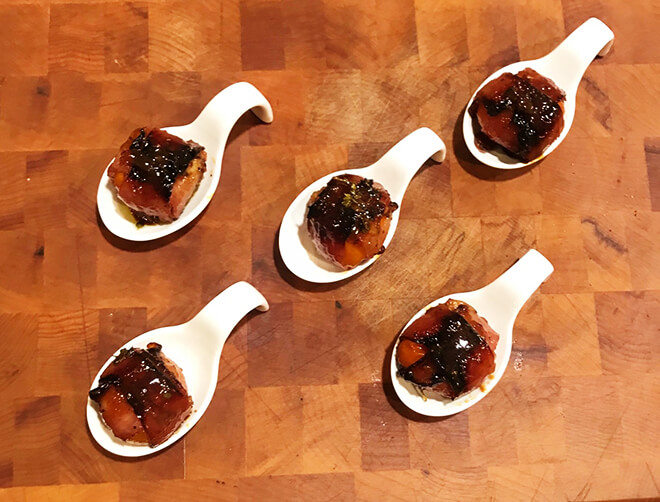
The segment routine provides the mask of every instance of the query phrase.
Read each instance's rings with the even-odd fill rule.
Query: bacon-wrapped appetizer
[[[466,303],[451,299],[446,302],[430,309],[412,323],[401,335],[396,350],[396,361],[398,372],[402,377],[423,389],[429,389],[448,399],[453,399],[481,385],[485,378],[495,370],[495,349],[500,337],[475,310]]]
[[[490,150],[500,146],[510,155],[525,162],[529,162],[541,156],[543,152],[560,134],[564,125],[563,112],[564,92],[551,81],[530,68],[526,68],[517,74],[505,73],[485,85],[476,95],[468,111],[472,117],[477,146],[485,150]]]
[[[146,350],[137,348],[123,349],[120,353],[101,375],[98,386],[90,391],[89,397],[98,404],[100,413],[105,423],[118,439],[139,443],[147,443],[152,447],[159,445],[168,439],[179,427],[192,411],[193,402],[187,391],[184,378],[179,368],[161,353],[161,345],[151,342]]]
[[[185,141],[160,129],[141,128],[134,130],[122,147],[107,171],[116,189],[119,199],[129,207],[139,223],[166,223],[175,220],[179,217],[198,186],[206,169],[206,161],[207,155],[203,147],[192,141]]]
[[[383,245],[388,232],[393,212],[398,208],[382,185],[373,181],[359,176],[347,174],[333,177],[325,187],[313,194],[308,204],[307,227],[318,251],[329,261],[344,269],[351,269],[374,256],[384,252]]]

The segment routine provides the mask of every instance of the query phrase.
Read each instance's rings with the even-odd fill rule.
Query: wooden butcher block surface
[[[660,47],[657,36],[660,14],[654,2],[607,0],[564,1],[308,0],[52,1],[2,0],[0,12],[0,501],[131,501],[135,500],[318,501],[548,501],[657,500],[660,495],[660,357]],[[269,299],[270,312],[249,315],[233,333],[223,352],[215,398],[203,418],[185,438],[157,455],[132,461],[112,456],[96,445],[86,427],[85,404],[93,377],[116,348],[147,329],[184,322],[224,288],[239,280],[249,281]],[[512,356],[503,379],[485,399],[463,413],[444,419],[424,418],[406,410],[394,394],[388,374],[392,342],[411,316],[430,301],[453,292],[477,289],[494,279],[532,247],[552,261],[556,271],[523,308],[514,327]],[[275,120],[267,126],[250,114],[240,119],[227,146],[219,188],[207,210],[189,227],[160,241],[134,244],[111,235],[96,214],[96,189],[107,164],[134,128],[189,123],[214,94],[237,80],[253,83],[272,103]],[[370,165],[406,134],[423,125],[434,129],[448,145],[445,163],[428,162],[412,181],[402,205],[396,236],[383,256],[367,270],[342,284],[316,285],[297,280],[284,266],[275,245],[282,215],[300,190],[327,172]],[[466,101],[487,75],[507,63],[542,56],[592,15],[610,25],[616,37],[611,53],[589,66],[577,96],[577,116],[568,137],[549,157],[531,168],[500,172],[478,164],[467,151],[460,126]]]

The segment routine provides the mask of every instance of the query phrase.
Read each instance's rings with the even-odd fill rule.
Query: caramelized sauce
[[[140,421],[150,445],[154,446],[161,443],[171,435],[186,417],[192,406],[192,401],[183,385],[166,365],[162,358],[160,345],[153,343],[145,350],[135,348],[123,349],[117,357],[102,374],[98,386],[89,393],[90,398],[101,405],[101,412],[106,422],[121,439],[132,439],[123,431],[115,430],[112,425],[126,423],[126,417],[112,416],[113,413],[120,413],[116,408],[103,408],[104,397],[109,390],[115,392],[129,404],[135,416]],[[121,413],[127,413],[123,409]]]
[[[494,370],[494,354],[491,347],[483,336],[456,310],[460,303],[451,300],[446,304],[442,304],[430,309],[421,317],[416,320],[402,333],[396,354],[397,367],[401,376],[405,379],[423,387],[429,387],[452,399],[480,385],[488,373]]]
[[[561,104],[565,98],[564,94],[553,82],[528,68],[516,74],[506,73],[486,84],[478,93],[468,111],[472,117],[477,146],[486,150],[491,150],[498,145],[502,147],[515,157],[528,161],[538,157],[546,147],[558,137],[563,126],[563,110]],[[479,113],[480,106],[488,115]]]
[[[428,380],[419,383],[430,386],[445,380],[449,384],[456,394],[460,394],[467,384],[467,362],[476,347],[483,346],[487,344],[459,313],[449,313],[441,317],[439,327],[431,333],[427,333],[423,336],[413,335],[413,341],[428,347],[428,354],[408,368],[403,373],[404,378],[415,381],[415,369],[421,366],[428,366],[432,371]]]
[[[128,161],[131,167],[129,177],[137,181],[150,184],[164,199],[169,200],[176,179],[185,172],[189,164],[204,148],[198,145],[192,145],[173,135],[159,129],[151,129],[147,134],[142,127],[138,136],[133,139],[128,150]]]
[[[351,268],[384,251],[383,244],[386,238],[392,213],[398,208],[384,188],[374,181],[354,175],[343,175],[332,178],[326,186],[314,194],[308,204],[307,221],[308,230],[319,252],[330,261],[344,268]]]
[[[386,210],[386,206],[382,201],[382,195],[380,191],[374,188],[372,180],[353,175],[334,176],[325,188],[321,190],[316,199],[309,207],[308,218],[324,228],[327,233],[332,235],[334,239],[344,241],[353,233],[360,233],[369,231],[371,223],[383,215]],[[395,203],[391,202],[394,210],[398,207]]]
[[[117,198],[130,209],[138,225],[173,222],[180,216],[199,185],[206,170],[206,162],[207,154],[201,146],[192,141],[185,141],[162,130],[146,128],[138,128],[131,133],[128,138],[121,146],[118,154],[108,169],[108,175],[116,190]]]

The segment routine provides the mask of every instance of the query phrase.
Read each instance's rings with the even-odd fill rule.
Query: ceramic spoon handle
[[[273,121],[273,112],[270,104],[263,94],[252,85],[246,82],[238,82],[224,89],[213,98],[191,125],[200,131],[221,131],[225,136],[221,143],[222,150],[231,130],[240,117],[249,110],[252,109],[256,116],[264,122],[269,123]],[[212,144],[217,141],[211,141],[207,144]]]
[[[556,81],[559,86],[566,91],[573,86],[577,87],[586,70],[596,56],[604,56],[610,51],[614,38],[614,34],[610,28],[597,18],[590,18],[576,29],[556,48],[546,57],[564,68],[554,71],[552,75],[566,75],[566,82]]]
[[[522,307],[536,290],[554,270],[553,265],[540,253],[532,248],[511,267],[494,281],[483,289],[488,289],[488,295],[498,306],[501,311],[510,313],[514,320]]]
[[[223,291],[206,305],[190,322],[193,327],[196,325],[207,329],[216,335],[221,347],[229,336],[236,325],[245,315],[255,308],[260,311],[266,311],[270,308],[268,302],[258,290],[248,283],[242,281],[234,284]]]
[[[425,162],[432,157],[437,162],[442,162],[446,154],[446,148],[444,142],[439,138],[437,134],[427,127],[423,127],[414,131],[394,145],[377,163],[380,169],[386,165],[394,171],[398,172],[402,178],[407,179],[406,185]]]

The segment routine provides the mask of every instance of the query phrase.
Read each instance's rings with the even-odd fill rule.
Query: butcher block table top
[[[0,357],[0,501],[225,500],[229,501],[648,500],[660,498],[659,346],[660,314],[660,48],[657,32],[660,14],[654,2],[609,0],[472,2],[425,0],[157,0],[141,2],[5,0],[0,3]],[[181,442],[151,457],[133,460],[112,457],[94,443],[85,425],[86,396],[94,375],[116,348],[147,329],[184,322],[227,286],[244,279],[255,285],[270,302],[270,312],[250,314],[234,331],[223,351],[215,399],[201,421]],[[552,261],[556,271],[523,308],[515,325],[512,356],[503,379],[485,399],[463,413],[442,420],[417,416],[397,401],[388,374],[392,342],[410,317],[430,301],[453,292],[477,289],[495,278],[532,247]],[[215,93],[237,80],[253,83],[272,103],[275,119],[269,126],[248,113],[238,122],[226,150],[219,188],[207,210],[189,228],[156,242],[124,242],[106,230],[96,212],[96,189],[106,165],[134,127],[188,124]],[[411,183],[403,203],[397,233],[386,253],[370,268],[346,282],[326,285],[304,283],[286,270],[275,244],[282,215],[300,190],[322,175],[344,168],[368,166],[405,135],[422,126],[433,128],[447,143],[448,158],[440,164],[429,161]],[[592,15],[604,20],[617,35],[611,53],[591,64],[579,89],[576,120],[565,142],[545,160],[530,168],[499,172],[476,163],[462,140],[462,113],[469,98],[486,75],[508,63],[542,56]]]

